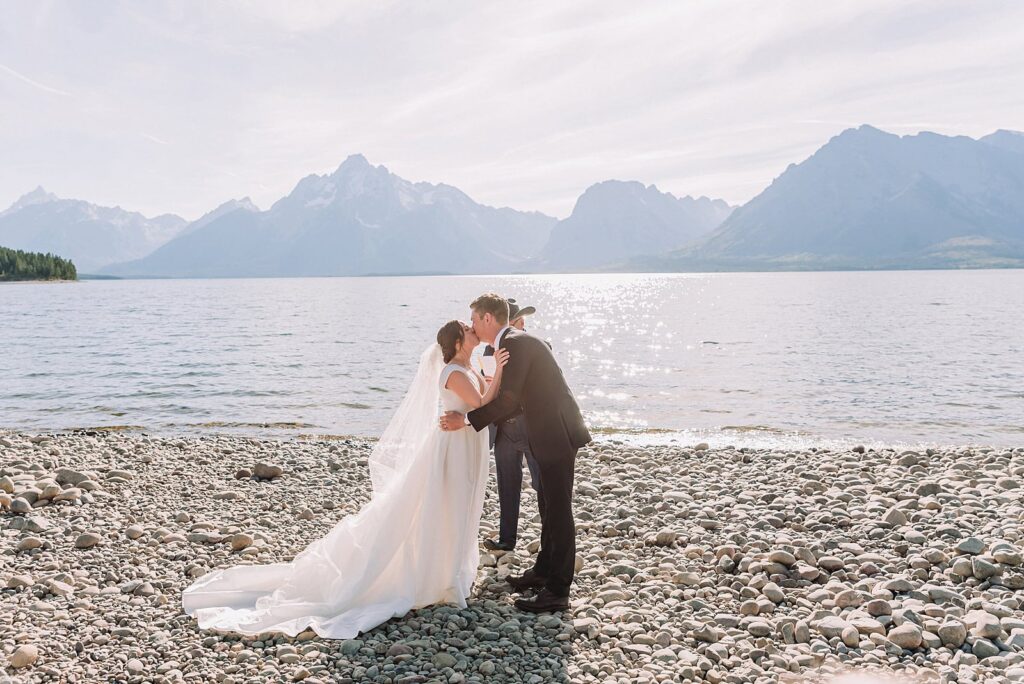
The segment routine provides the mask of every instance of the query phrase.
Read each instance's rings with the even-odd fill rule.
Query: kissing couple
[[[417,608],[448,602],[465,608],[479,564],[478,536],[489,464],[488,425],[520,414],[528,427],[529,444],[539,470],[542,526],[540,547],[534,567],[506,580],[517,593],[538,590],[534,597],[517,599],[515,606],[530,613],[566,610],[575,566],[575,526],[571,505],[576,453],[591,440],[578,406],[548,345],[541,339],[509,326],[509,302],[499,295],[487,293],[471,302],[471,325],[455,320],[445,323],[423,355],[408,391],[368,459],[373,491],[370,501],[357,513],[342,519],[324,536],[310,544],[290,562],[225,568],[202,576],[182,593],[183,610],[196,617],[200,628],[254,635],[272,631],[294,636],[310,627],[323,638],[348,639]],[[469,366],[472,351],[482,340],[495,348],[495,372],[489,383]]]

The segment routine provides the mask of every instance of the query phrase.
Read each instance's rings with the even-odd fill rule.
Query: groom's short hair
[[[494,293],[486,293],[476,298],[470,305],[472,310],[482,314],[489,313],[495,318],[497,322],[503,325],[508,324],[509,312],[509,305],[507,300],[503,297]]]

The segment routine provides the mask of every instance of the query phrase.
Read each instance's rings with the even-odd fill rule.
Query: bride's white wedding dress
[[[476,383],[476,374],[456,364],[443,365],[437,345],[423,353],[416,379],[370,458],[374,492],[371,499],[360,511],[341,520],[327,535],[312,543],[289,563],[238,566],[210,572],[186,589],[181,600],[185,612],[196,617],[201,628],[250,634],[274,631],[293,636],[309,627],[325,638],[349,639],[411,609],[439,603],[454,603],[464,608],[476,575],[479,558],[477,537],[488,471],[487,431],[465,430],[442,432],[437,425],[438,408],[465,413],[472,408],[444,386],[452,372],[465,372]]]

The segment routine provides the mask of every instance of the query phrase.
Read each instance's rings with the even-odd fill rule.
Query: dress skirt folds
[[[292,637],[310,627],[323,638],[348,639],[413,609],[443,602],[465,607],[477,572],[479,557],[477,537],[488,471],[487,433],[469,429],[446,433],[436,428],[420,445],[408,468],[357,513],[344,518],[327,534],[299,553],[291,562],[230,567],[205,574],[183,592],[182,602],[185,612],[196,617],[201,628],[252,635],[267,632],[282,632]]]

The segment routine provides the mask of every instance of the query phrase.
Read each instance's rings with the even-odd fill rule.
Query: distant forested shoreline
[[[11,249],[0,246],[0,281],[49,280],[77,280],[77,271],[72,261],[48,253],[44,254]]]

